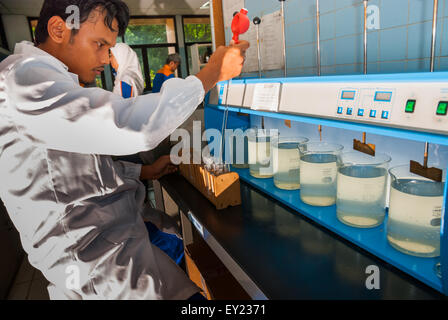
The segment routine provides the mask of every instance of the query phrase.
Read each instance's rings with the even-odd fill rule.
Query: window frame
[[[185,19],[192,18],[206,18],[210,19],[210,26],[211,24],[211,16],[209,15],[182,15],[182,30],[185,48],[186,62],[187,73],[190,74],[190,67],[188,63],[189,59],[189,47],[196,44],[208,44],[212,45],[213,44],[213,40],[209,41],[202,41],[188,42],[186,41],[185,30]]]
[[[2,18],[2,16],[0,13],[0,42],[2,47],[8,51],[10,51],[8,43],[4,26]]]

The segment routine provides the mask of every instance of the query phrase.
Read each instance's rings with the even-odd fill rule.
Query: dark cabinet
[[[6,210],[0,199],[0,299],[6,299],[15,277],[20,267],[24,254],[20,241],[19,234],[10,220]]]

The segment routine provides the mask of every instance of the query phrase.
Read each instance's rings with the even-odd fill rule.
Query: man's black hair
[[[122,0],[45,0],[43,5],[35,32],[36,45],[45,43],[48,38],[48,23],[51,17],[56,16],[60,16],[65,22],[73,13],[66,9],[70,6],[77,6],[79,9],[80,24],[86,22],[90,14],[93,10],[98,9],[105,13],[104,23],[110,30],[115,31],[112,26],[114,18],[118,20],[119,36],[123,36],[128,25],[130,16],[128,7]],[[73,29],[72,30],[72,36],[76,35],[79,30]]]

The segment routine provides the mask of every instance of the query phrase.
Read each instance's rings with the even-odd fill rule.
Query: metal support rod
[[[363,2],[364,6],[364,21],[363,44],[364,50],[363,54],[364,58],[363,63],[363,73],[366,74],[367,74],[367,8],[368,0],[364,0]],[[363,144],[366,144],[366,132],[363,132],[363,136],[362,141]]]
[[[435,50],[437,31],[437,26],[438,4],[438,0],[434,0],[433,11],[433,19],[432,32],[431,49],[430,68],[430,72],[434,72],[435,56]],[[424,168],[427,168],[428,164],[428,158],[429,144],[427,141],[425,144],[424,158],[424,162],[423,164]]]
[[[319,0],[316,0],[316,18],[317,38],[317,47],[316,45],[317,51],[316,53],[317,57],[317,72],[318,76],[321,76],[321,63],[320,44],[320,17]],[[322,140],[322,125],[318,125],[318,129],[320,140],[321,142]]]
[[[256,32],[257,50],[258,66],[258,70],[259,78],[263,77],[262,76],[262,71],[261,54],[261,50],[260,35],[259,28],[261,21],[262,20],[258,17],[253,18],[253,22],[256,27]]]
[[[262,73],[261,68],[262,70],[261,59],[261,51],[260,44],[259,31],[259,27],[258,24],[256,28],[257,36],[257,48],[258,54],[257,52],[258,58],[258,68],[259,78],[263,77],[262,76]]]
[[[321,56],[320,37],[320,17],[319,0],[316,0],[316,16],[317,36],[317,72],[318,76],[321,76]]]
[[[364,64],[363,73],[366,74],[367,74],[367,8],[368,0],[364,0],[364,41]]]
[[[431,52],[430,68],[430,72],[434,72],[435,49],[436,41],[437,24],[438,4],[438,0],[434,0],[433,17],[432,35]]]
[[[286,32],[285,17],[284,4],[285,0],[279,0],[281,3],[281,12],[282,28],[282,32],[283,48],[283,52],[284,70],[284,75],[286,78],[287,74],[287,66],[286,47]]]
[[[262,70],[261,51],[261,46],[259,32],[259,25],[261,24],[261,20],[259,17],[255,17],[253,20],[253,22],[256,26],[257,47],[258,66],[258,70],[259,78],[262,78]],[[264,121],[264,117],[262,115],[261,122],[261,126],[263,130],[265,127]]]

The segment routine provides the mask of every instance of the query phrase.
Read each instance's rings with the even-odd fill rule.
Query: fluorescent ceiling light
[[[210,1],[207,1],[207,2],[203,4],[200,8],[201,9],[209,9],[210,7]]]

